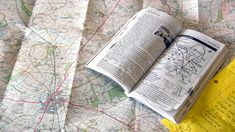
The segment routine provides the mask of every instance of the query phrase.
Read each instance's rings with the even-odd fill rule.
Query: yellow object
[[[164,118],[161,122],[172,132],[193,132],[220,131],[230,132],[235,131],[235,59],[232,62],[213,77],[207,85],[195,103],[189,112],[184,118],[178,125],[171,122]]]

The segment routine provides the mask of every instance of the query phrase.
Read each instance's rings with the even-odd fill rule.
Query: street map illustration
[[[177,81],[184,83],[184,84],[188,84],[192,83],[201,72],[202,68],[203,69],[213,56],[214,52],[215,54],[216,49],[212,47],[208,47],[205,42],[205,46],[203,44],[196,41],[192,39],[196,39],[196,38],[191,39],[189,36],[181,36],[175,42],[176,44],[172,46],[172,49],[164,53],[165,55],[166,53],[166,59],[159,63],[162,63],[164,68],[168,70],[168,74],[170,74],[174,73],[175,77],[175,79],[180,79]]]

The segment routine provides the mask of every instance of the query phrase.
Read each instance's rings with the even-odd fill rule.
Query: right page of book
[[[155,106],[159,106],[164,109],[167,110],[177,109],[192,93],[203,79],[205,79],[209,69],[214,66],[219,64],[214,63],[219,57],[219,55],[225,54],[226,46],[223,44],[205,35],[193,30],[184,30],[173,43],[164,53],[152,67],[143,79],[139,83],[135,89],[130,94],[131,98],[133,96],[142,102],[147,102]]]

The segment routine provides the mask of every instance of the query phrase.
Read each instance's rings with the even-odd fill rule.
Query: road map
[[[186,85],[192,83],[201,72],[202,70],[210,60],[213,56],[216,50],[215,48],[205,45],[194,40],[192,40],[197,38],[195,38],[191,39],[190,37],[185,35],[181,35],[175,42],[176,44],[172,46],[172,50],[169,50],[164,53],[166,55],[165,60],[163,59],[159,62],[160,64],[158,69],[162,71],[162,69],[166,69],[168,71],[167,74],[168,75],[173,77],[174,75],[174,79]]]
[[[206,34],[224,43],[229,45],[230,50],[228,58],[224,63],[224,67],[235,55],[235,0],[229,0],[135,0],[45,0],[0,0],[0,99],[0,131],[147,131],[168,131],[160,122],[162,117],[148,108],[124,95],[122,88],[107,78],[95,72],[85,69],[84,65],[122,26],[133,15],[142,8],[151,7],[161,10],[177,18],[182,23],[184,28],[189,28],[197,30]],[[200,53],[207,52],[201,49]]]

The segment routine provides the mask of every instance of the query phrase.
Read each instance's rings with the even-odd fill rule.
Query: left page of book
[[[179,22],[174,18],[170,16],[163,12],[156,10],[152,8],[147,8],[142,10],[132,17],[114,37],[108,43],[105,47],[104,47],[88,62],[87,67],[105,75],[109,77],[122,86],[125,92],[129,92],[143,76],[157,59],[163,52],[171,43],[174,39],[181,31],[181,26]]]

